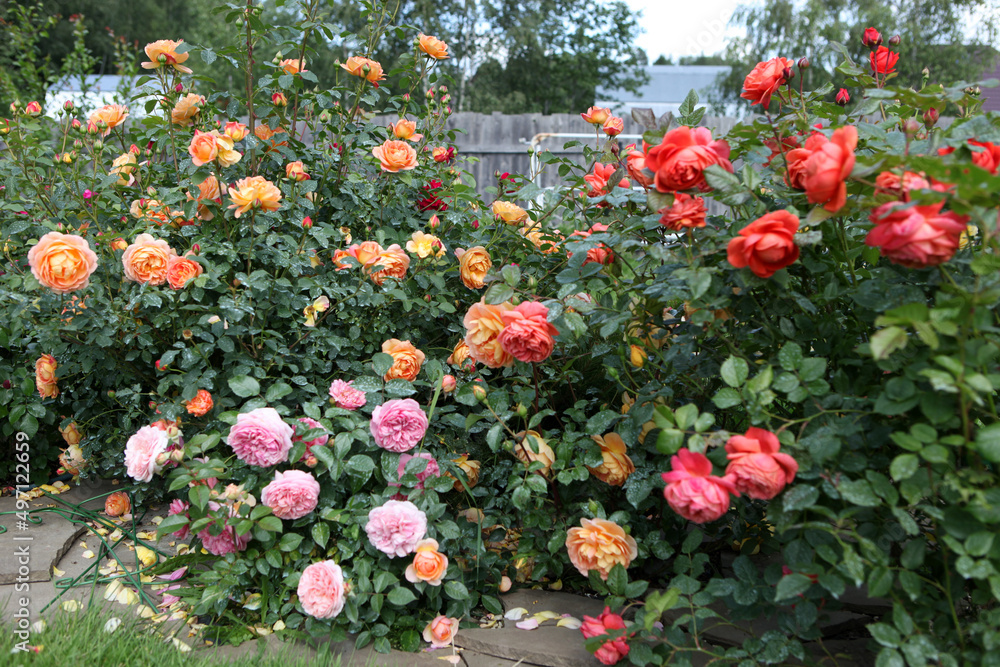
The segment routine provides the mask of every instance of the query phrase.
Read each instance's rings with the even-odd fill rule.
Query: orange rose
[[[113,160],[112,168],[108,175],[118,175],[118,181],[115,183],[120,186],[130,186],[135,183],[135,179],[132,175],[138,165],[134,154],[130,152],[126,152]]]
[[[65,294],[85,288],[89,285],[89,278],[98,266],[98,258],[85,239],[79,236],[69,235],[58,232],[47,232],[29,251],[27,257],[32,274],[40,284],[60,294]]]
[[[205,97],[192,93],[190,93],[184,97],[179,99],[175,104],[171,112],[171,122],[176,125],[187,126],[192,124],[195,116],[200,112],[201,106],[205,104]]]
[[[496,305],[490,305],[482,301],[472,305],[462,321],[466,329],[465,342],[469,350],[469,357],[491,368],[511,366],[514,360],[513,356],[506,352],[500,344],[499,337],[504,327],[502,312],[513,310],[513,306],[508,302]]]
[[[171,258],[176,257],[175,251],[171,249],[166,241],[154,239],[151,235],[143,233],[139,235],[131,245],[123,252],[122,261],[126,279],[134,282],[145,283],[152,285],[160,285],[166,282],[168,268]]]
[[[464,455],[456,459],[451,460],[464,472],[467,479],[467,484],[470,489],[476,486],[478,482],[481,465],[479,461],[469,460],[468,455]],[[453,486],[454,490],[460,492],[464,490],[466,486],[457,478]],[[445,473],[450,477],[455,478],[449,473]]]
[[[182,64],[189,58],[189,53],[177,53],[177,49],[184,40],[158,40],[145,46],[144,50],[149,61],[140,64],[145,69],[157,69],[165,65],[169,66],[180,72],[189,74],[193,71]]]
[[[549,230],[543,231],[536,222],[530,227],[524,227],[519,232],[534,245],[539,250],[545,254],[550,254],[558,251],[558,244],[562,239],[558,234]]]
[[[414,169],[418,166],[416,150],[408,142],[397,140],[388,140],[372,150],[372,154],[380,160],[382,171],[393,173]]]
[[[769,278],[778,270],[795,262],[799,256],[799,248],[794,242],[794,236],[799,227],[799,219],[786,209],[769,213],[754,221],[740,231],[739,236],[731,240],[727,247],[727,259],[736,268],[749,267],[754,274],[762,278]]]
[[[422,139],[424,135],[416,133],[416,122],[401,118],[395,123],[390,123],[389,128],[390,132],[397,138],[403,140],[407,140],[416,142]]]
[[[629,144],[626,148],[626,168],[630,177],[636,181],[640,186],[648,190],[653,184],[653,175],[646,169],[645,162],[645,152],[648,151],[648,145],[643,141],[643,151],[638,151],[635,144]]]
[[[626,568],[637,555],[637,544],[635,539],[625,533],[623,529],[613,522],[598,518],[592,519],[583,518],[580,526],[569,529],[566,540],[566,545],[570,561],[584,577],[589,576],[590,570],[597,570],[605,581],[614,565],[619,564]]]
[[[120,125],[125,121],[129,114],[128,108],[122,105],[110,104],[102,107],[91,113],[89,117],[89,121],[94,124],[97,129],[101,130],[100,124],[104,122],[104,127],[101,135],[106,136],[110,133],[111,129]]]
[[[803,146],[794,148],[786,152],[785,157],[788,166],[785,177],[785,181],[789,186],[799,190],[805,190],[806,166],[810,157],[829,141],[821,132],[813,132]],[[794,138],[789,138],[794,142]]]
[[[439,60],[448,58],[448,47],[446,43],[433,36],[418,34],[418,41],[419,49],[432,59]]]
[[[485,278],[492,265],[492,261],[486,249],[481,246],[476,246],[467,250],[461,249],[456,250],[455,253],[459,260],[460,277],[464,285],[470,289],[479,289],[483,287]]]
[[[391,277],[401,281],[405,278],[410,262],[410,258],[398,244],[393,244],[380,252],[376,258],[365,264],[365,269],[372,281],[381,286],[387,277]]]
[[[454,347],[451,355],[447,358],[446,363],[457,366],[464,370],[473,370],[475,366],[475,361],[470,359],[470,349],[463,339],[458,342]]]
[[[769,105],[771,96],[777,92],[780,87],[786,83],[786,71],[791,71],[795,63],[791,60],[781,57],[776,57],[770,60],[758,63],[746,77],[743,86],[741,97],[750,101],[752,105],[760,104],[766,109]]]
[[[108,516],[115,517],[120,517],[126,514],[130,511],[131,507],[129,496],[124,492],[119,491],[111,494],[106,498],[105,507],[105,512]]]
[[[552,449],[536,430],[528,430],[516,434],[516,443],[513,450],[514,455],[528,468],[532,462],[539,462],[543,464],[543,468],[535,472],[548,477],[556,457]]]
[[[75,421],[69,423],[66,427],[59,427],[58,429],[67,445],[71,446],[78,445],[82,439],[82,435],[78,429]]]
[[[180,257],[174,256],[169,259],[166,277],[168,283],[172,289],[179,290],[183,288],[188,282],[202,274],[203,268],[200,263],[196,262],[185,257]]]
[[[39,393],[42,398],[55,398],[59,392],[57,384],[58,379],[55,374],[58,365],[54,357],[50,354],[44,354],[36,360],[35,366],[36,382],[36,387]]]
[[[188,413],[198,417],[205,416],[212,408],[214,403],[210,392],[204,389],[200,389],[195,397],[186,402],[186,409]]]
[[[524,222],[527,218],[528,214],[525,210],[515,204],[509,202],[497,200],[492,205],[492,212],[496,218],[503,221],[508,224],[515,225]]]
[[[296,162],[287,163],[285,167],[286,177],[294,181],[299,182],[308,180],[312,177],[305,171],[304,164],[300,161],[294,161]]]
[[[221,134],[216,130],[206,133],[197,130],[189,146],[189,153],[195,166],[201,166],[215,160],[223,167],[231,166],[240,161],[242,155],[233,149],[234,143],[230,136]]]
[[[805,165],[804,183],[808,201],[814,204],[823,204],[823,208],[830,212],[836,212],[846,204],[846,179],[850,174],[855,164],[855,150],[858,140],[857,129],[853,126],[845,126],[835,131],[829,141],[824,143],[809,158]]]
[[[590,436],[601,448],[603,463],[598,467],[588,468],[592,474],[600,480],[612,486],[622,486],[630,475],[635,471],[635,467],[626,453],[626,446],[622,438],[616,433],[611,432],[603,436]]]
[[[266,152],[274,151],[276,147],[287,145],[287,141],[279,141],[273,137],[279,134],[284,133],[288,134],[286,130],[280,127],[272,130],[269,126],[261,124],[255,126],[254,131],[255,136],[262,142],[268,145]]]
[[[215,175],[211,175],[198,185],[199,192],[196,198],[189,191],[187,194],[189,200],[196,199],[198,203],[198,215],[202,220],[209,221],[214,218],[214,214],[204,202],[211,201],[221,204],[221,193],[218,180]]]
[[[224,127],[223,132],[235,142],[239,141],[246,137],[249,131],[246,125],[235,121],[229,121]]]
[[[227,191],[233,203],[228,208],[234,210],[236,218],[253,208],[259,208],[270,211],[274,211],[280,209],[281,192],[275,185],[261,176],[253,176],[238,180],[234,186]]]
[[[423,352],[415,348],[409,340],[403,341],[393,338],[382,343],[382,352],[390,355],[393,359],[392,365],[384,376],[385,381],[398,378],[413,382],[418,375],[422,364],[426,359]]]
[[[594,125],[603,125],[611,115],[610,109],[595,106],[591,106],[586,112],[581,113],[581,117],[587,122]]]
[[[278,65],[288,74],[297,74],[301,72],[308,71],[304,69],[306,61],[298,59],[283,59]]]
[[[349,250],[354,250],[353,255],[363,267],[375,262],[384,251],[380,244],[374,241],[366,241],[351,247]]]
[[[718,165],[727,171],[732,172],[734,168],[729,160],[730,148],[726,140],[713,140],[710,129],[702,127],[693,128],[681,126],[666,133],[661,144],[650,148],[646,154],[645,165],[654,175],[654,184],[659,192],[673,192],[697,187],[704,192],[710,189],[705,181],[703,170],[711,165]]]
[[[413,562],[406,567],[405,578],[412,583],[422,581],[433,586],[439,586],[447,570],[448,558],[437,551],[438,547],[438,542],[432,539],[424,539],[417,543]]]
[[[362,56],[353,56],[345,63],[341,64],[341,67],[356,76],[364,78],[373,84],[377,88],[378,82],[384,78],[382,66],[378,62]]]

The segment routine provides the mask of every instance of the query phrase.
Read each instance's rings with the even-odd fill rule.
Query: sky
[[[650,62],[654,62],[659,55],[663,54],[675,60],[681,56],[719,53],[724,50],[727,35],[733,35],[733,29],[728,26],[731,16],[742,0],[624,0],[633,11],[642,11],[641,25],[646,31],[636,39],[638,46],[646,51]]]

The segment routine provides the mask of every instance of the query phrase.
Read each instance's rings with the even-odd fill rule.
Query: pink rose
[[[345,382],[339,379],[333,381],[329,389],[329,394],[336,406],[343,409],[352,410],[362,407],[366,404],[366,399],[365,392],[353,387],[353,381]]]
[[[316,618],[325,619],[333,618],[340,614],[344,606],[346,594],[342,570],[333,560],[327,560],[308,565],[302,573],[298,584],[297,593],[303,609],[308,614]]]
[[[427,529],[426,514],[409,501],[388,500],[385,504],[370,511],[368,521],[365,527],[369,540],[375,548],[392,557],[401,557],[413,552],[418,542],[425,537]]]
[[[667,485],[664,489],[664,496],[671,508],[683,517],[697,523],[704,523],[717,520],[727,512],[730,506],[730,494],[739,495],[732,480],[712,475],[712,464],[704,454],[694,453],[685,448],[680,450],[671,459],[672,472],[661,474]]]
[[[554,336],[559,334],[558,330],[547,321],[548,308],[538,302],[523,302],[512,310],[500,312],[504,327],[499,336],[500,346],[515,358],[524,362],[542,362],[550,356],[554,347]]]
[[[938,265],[951,259],[959,245],[961,234],[966,228],[968,216],[961,216],[953,212],[940,212],[946,202],[942,201],[935,204],[919,206],[912,206],[903,202],[890,202],[875,209],[869,217],[876,226],[868,234],[865,243],[870,246],[879,247],[882,256],[888,257],[892,262],[911,268],[921,268]]]
[[[300,432],[304,432],[315,429],[326,429],[322,424],[308,417],[301,417],[293,428],[293,433],[292,442],[295,443],[302,440],[300,436],[295,434]],[[325,433],[315,438],[305,442],[306,448],[306,455],[311,454],[312,447],[326,445],[329,439],[329,435]]]
[[[624,630],[626,626],[620,615],[611,613],[609,607],[605,607],[604,611],[596,619],[585,615],[580,629],[585,638],[589,638],[607,635],[607,630]],[[608,641],[604,642],[595,654],[599,661],[606,665],[612,665],[616,663],[629,653],[629,648],[626,635],[615,638],[609,637]]]
[[[452,642],[459,629],[459,619],[447,617],[443,615],[439,615],[427,624],[423,632],[423,639],[436,648],[443,648],[449,646]]]
[[[293,429],[285,423],[275,409],[267,407],[254,410],[237,416],[237,423],[231,427],[228,438],[228,443],[239,459],[251,465],[267,467],[286,461],[292,445]]]
[[[148,482],[152,479],[153,475],[161,470],[162,466],[155,463],[158,455],[165,452],[169,444],[169,437],[167,433],[151,426],[147,426],[139,429],[127,442],[125,450],[125,463],[128,475],[137,481]]]
[[[246,549],[251,537],[250,531],[241,536],[236,534],[235,529],[227,520],[220,534],[213,535],[211,531],[217,524],[211,524],[196,535],[202,542],[205,549],[214,555],[221,556],[230,553],[242,552]],[[208,505],[211,511],[216,512],[224,507],[211,500]],[[230,506],[229,511],[229,518],[237,516],[236,510]]]
[[[421,471],[415,473],[418,480],[417,489],[424,489],[424,482],[428,477],[440,475],[439,465],[432,455],[424,452],[415,455],[401,454],[397,468],[397,477],[400,478],[404,475],[406,465],[412,458],[421,458],[427,461],[425,465]],[[397,487],[402,486],[397,482],[390,482],[389,486]]]
[[[787,454],[779,453],[780,444],[776,434],[763,429],[752,427],[743,436],[737,435],[730,438],[726,444],[727,458],[730,462],[726,470],[726,477],[732,479],[737,490],[754,499],[767,500],[775,497],[785,486],[793,481],[798,469],[798,464],[794,458]]]
[[[297,470],[289,470],[284,472],[276,472],[274,480],[262,489],[261,499],[263,504],[271,508],[274,515],[282,519],[298,519],[311,513],[317,506],[320,487],[312,474]]]
[[[418,444],[423,437],[429,424],[427,416],[414,399],[394,399],[376,407],[371,417],[370,428],[376,443],[387,450],[399,453],[406,452]]]
[[[191,505],[187,502],[179,499],[175,499],[171,501],[168,513],[168,516],[178,514],[183,514],[187,517],[187,511]],[[171,534],[178,539],[187,539],[190,534],[190,525],[188,523],[179,530]]]

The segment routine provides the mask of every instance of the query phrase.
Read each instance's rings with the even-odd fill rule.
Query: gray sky
[[[734,10],[742,0],[625,0],[633,11],[643,11],[640,24],[646,31],[637,38],[637,45],[645,50],[651,63],[661,54],[675,59],[679,56],[717,53],[724,49],[727,35],[732,35],[732,30],[728,24]]]

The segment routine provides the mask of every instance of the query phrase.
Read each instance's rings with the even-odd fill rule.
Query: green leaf
[[[488,288],[484,294],[484,299],[485,303],[492,305],[500,304],[513,298],[514,292],[512,288],[508,283],[496,282]]]
[[[619,563],[614,565],[609,574],[607,580],[607,585],[610,592],[614,595],[625,596],[628,583],[627,573],[622,565]]]
[[[190,520],[185,514],[174,514],[165,517],[157,527],[157,534],[159,538],[170,533],[176,532],[188,524]]]
[[[786,575],[778,582],[775,593],[775,602],[780,602],[797,596],[804,593],[812,584],[811,579],[803,574],[794,573]]]
[[[303,540],[303,536],[296,533],[288,533],[283,535],[278,545],[280,550],[286,552],[290,552],[298,548]]]
[[[445,594],[450,598],[456,600],[466,600],[469,596],[469,592],[467,588],[463,583],[454,580],[445,582],[444,589]]]
[[[400,586],[390,591],[388,595],[388,601],[393,605],[402,607],[416,600],[417,597],[410,589]]]
[[[842,496],[847,502],[864,507],[875,507],[881,504],[882,501],[876,496],[870,484],[867,480],[852,480],[841,482],[837,488]]]
[[[330,536],[330,529],[327,523],[321,521],[316,523],[312,526],[311,533],[314,543],[322,549],[325,549]]]
[[[740,358],[734,356],[730,356],[722,365],[720,372],[721,377],[725,383],[734,388],[741,387],[747,379],[749,372],[749,368],[747,362]]]
[[[602,410],[588,419],[585,428],[585,433],[589,435],[602,435],[606,433],[614,422],[620,418],[620,414],[616,411],[612,410]]]
[[[228,378],[228,384],[232,391],[238,396],[244,398],[260,394],[260,386],[257,380],[247,375],[237,375]]]
[[[274,402],[293,392],[293,390],[291,386],[283,382],[278,382],[278,383],[271,385],[268,389],[265,395],[265,400],[269,403]]]
[[[888,358],[894,351],[902,349],[906,347],[908,339],[906,331],[900,327],[890,326],[877,332],[871,337],[870,344],[871,353],[874,359],[881,360]]]
[[[786,491],[783,496],[783,505],[786,512],[796,511],[808,508],[813,506],[819,498],[819,491],[816,487],[799,484]]]
[[[803,359],[803,355],[801,347],[797,344],[793,342],[789,342],[782,347],[778,354],[778,361],[782,368],[788,371],[793,371],[798,369]]]
[[[918,468],[919,464],[919,459],[915,454],[907,453],[898,456],[894,459],[890,467],[890,474],[895,481],[899,481],[908,479],[914,475]]]
[[[984,458],[993,463],[1000,463],[1000,423],[994,423],[979,430],[976,435],[976,448]]]
[[[874,623],[867,626],[872,638],[884,647],[894,648],[898,647],[902,638],[899,632],[893,627],[884,623]]]
[[[270,532],[281,532],[283,528],[281,519],[273,515],[261,518],[258,522],[258,525],[263,529]]]
[[[188,494],[191,504],[200,510],[204,510],[210,498],[210,489],[205,484],[200,484],[189,488]]]
[[[699,412],[697,408],[694,404],[687,404],[674,411],[677,428],[681,430],[686,430],[693,426],[698,416]]]
[[[726,409],[741,404],[743,399],[737,389],[726,387],[719,390],[712,399],[714,404],[721,409]]]

